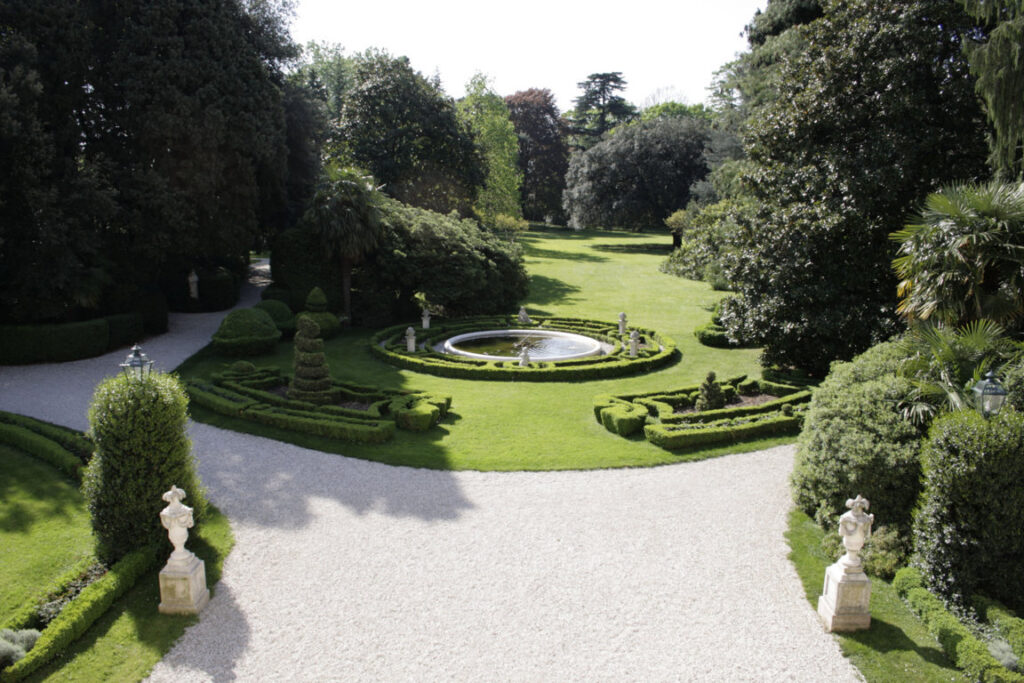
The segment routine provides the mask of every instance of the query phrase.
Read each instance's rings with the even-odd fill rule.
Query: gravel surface
[[[788,560],[784,533],[790,502],[787,483],[793,456],[792,446],[661,468],[549,473],[441,472],[394,467],[332,455],[193,423],[190,428],[200,472],[214,503],[229,516],[237,541],[207,609],[151,674],[152,681],[576,681],[855,681],[861,678],[820,625]],[[100,358],[62,364],[0,368],[0,408],[85,429],[86,408],[96,382],[115,371],[126,353],[119,351]],[[160,369],[171,369],[208,341],[224,314],[172,315],[171,332],[143,344]],[[255,290],[246,291],[242,306],[255,301]]]

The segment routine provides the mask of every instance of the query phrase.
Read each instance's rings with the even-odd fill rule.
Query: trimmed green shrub
[[[1014,654],[1019,658],[1024,658],[1024,619],[1019,618],[998,601],[976,595],[972,599],[973,606],[979,615],[998,630],[1001,636],[1005,638]]]
[[[894,345],[882,343],[850,362],[834,364],[831,373],[815,392],[798,443],[797,454],[791,481],[796,505],[824,528],[829,529],[846,509],[845,500],[859,494],[870,500],[873,508],[884,512],[886,524],[896,528],[901,535],[909,536],[912,512],[921,490],[919,457],[923,434],[900,416],[897,405],[909,390],[909,382],[894,375],[900,356]]]
[[[224,318],[212,339],[214,350],[227,355],[242,356],[258,355],[271,352],[281,337],[281,333],[268,313],[256,308],[233,310]]]
[[[296,325],[298,325],[298,319],[304,317],[313,320],[319,328],[321,337],[326,340],[334,337],[341,331],[341,324],[337,316],[327,310],[327,300],[322,290],[318,287],[314,287],[309,293],[305,302],[305,311],[296,317]]]
[[[319,405],[331,403],[334,399],[328,365],[323,350],[323,340],[319,338],[320,328],[311,317],[300,317],[297,322],[297,331],[294,342],[294,375],[287,392],[289,399],[305,401]]]
[[[725,406],[727,398],[720,385],[716,380],[716,376],[714,372],[709,372],[706,377],[705,381],[700,385],[699,390],[700,394],[695,403],[695,407],[698,412],[721,409]]]
[[[897,592],[919,616],[927,628],[937,639],[946,655],[973,680],[997,683],[1024,683],[1024,675],[1006,669],[992,656],[984,643],[977,638],[953,614],[948,611],[942,601],[922,587],[922,578],[915,568],[905,568],[897,572],[893,585]]]
[[[928,588],[954,605],[964,606],[972,594],[979,593],[998,599],[1014,609],[1024,609],[1024,572],[1020,571],[1024,550],[1024,445],[1024,414],[1009,410],[987,420],[974,411],[966,410],[945,414],[934,421],[923,455],[924,491],[914,520],[915,550]]]
[[[57,443],[26,428],[12,424],[0,423],[0,442],[10,445],[52,465],[76,481],[80,481],[83,463],[80,459]]]
[[[162,549],[166,541],[160,546],[147,546],[131,552],[111,567],[107,573],[81,591],[41,633],[33,648],[20,660],[8,668],[0,671],[0,681],[5,683],[22,680],[55,657],[86,632],[90,626],[106,612],[112,604],[132,587],[142,575],[156,567],[164,554]]]
[[[600,418],[603,425],[608,431],[621,436],[629,436],[640,431],[643,427],[648,416],[648,412],[645,406],[635,403],[617,402],[601,411]]]
[[[64,449],[77,458],[83,464],[87,463],[91,457],[94,447],[91,441],[81,433],[63,426],[49,423],[26,416],[0,411],[0,423],[5,423],[22,427],[60,445]]]
[[[648,441],[657,446],[669,450],[682,450],[722,443],[731,443],[773,436],[797,433],[802,422],[802,416],[787,417],[777,413],[755,415],[748,420],[738,421],[728,420],[718,423],[647,424],[644,428],[644,433]]]
[[[82,488],[91,516],[97,543],[97,557],[108,565],[136,548],[155,543],[166,543],[166,534],[159,521],[159,512],[165,506],[161,496],[175,484],[186,491],[196,522],[203,518],[206,508],[205,493],[197,476],[187,433],[187,396],[175,377],[154,372],[143,380],[117,375],[101,382],[94,393],[89,410],[90,432],[97,451],[84,474]]]
[[[287,304],[283,301],[275,299],[264,299],[253,307],[266,311],[282,334],[283,338],[290,338],[295,334],[297,327],[295,316]]]
[[[103,355],[109,349],[109,324],[106,318],[98,318],[89,321],[59,324],[31,325],[0,325],[0,364],[18,364],[64,362]]]
[[[389,408],[395,419],[396,425],[402,429],[416,432],[427,431],[440,420],[441,411],[438,407],[424,401],[410,401],[406,399],[400,399],[393,402]]]
[[[865,570],[868,574],[889,580],[893,578],[895,572],[906,565],[911,549],[911,538],[900,535],[894,528],[881,525],[873,529],[860,554]],[[822,549],[826,557],[838,559],[846,551],[834,524],[822,537]]]

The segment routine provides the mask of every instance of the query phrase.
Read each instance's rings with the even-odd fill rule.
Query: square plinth
[[[869,608],[871,587],[869,578],[862,572],[847,573],[843,565],[837,563],[826,569],[823,592],[818,601],[818,613],[827,631],[848,631],[863,630],[870,627],[870,612]]]
[[[193,555],[191,561],[182,566],[172,566],[170,562],[159,574],[161,601],[158,607],[159,612],[165,614],[198,614],[208,603],[210,595],[206,585],[205,566],[202,560]]]

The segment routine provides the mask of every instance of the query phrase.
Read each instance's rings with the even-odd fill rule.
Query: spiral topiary
[[[334,394],[325,355],[323,351],[323,340],[319,338],[320,328],[311,317],[303,316],[297,320],[297,331],[294,341],[294,360],[293,367],[294,375],[287,392],[289,398],[321,405],[334,401]]]
[[[207,505],[204,491],[196,471],[187,432],[187,395],[176,378],[170,375],[154,373],[141,380],[120,375],[106,379],[96,389],[89,409],[90,435],[96,445],[96,451],[84,474],[82,488],[89,509],[96,542],[96,557],[109,565],[133,549],[156,543],[168,543],[158,515],[164,506],[161,495],[175,485],[185,490],[197,524],[204,517]]]

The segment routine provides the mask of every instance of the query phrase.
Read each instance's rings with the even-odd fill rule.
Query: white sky
[[[551,89],[562,112],[572,108],[572,100],[580,94],[576,84],[595,72],[621,71],[628,84],[624,97],[638,105],[660,90],[676,99],[692,103],[705,102],[714,71],[747,47],[740,34],[757,9],[764,9],[767,0],[641,0],[613,3],[560,0],[520,0],[506,4],[477,0],[384,0],[380,2],[346,2],[342,0],[297,0],[291,36],[302,45],[311,40],[341,44],[348,55],[374,46],[409,58],[413,67],[428,76],[438,73],[449,96],[461,97],[471,76],[479,70],[490,77],[492,86],[502,96],[533,87]]]

